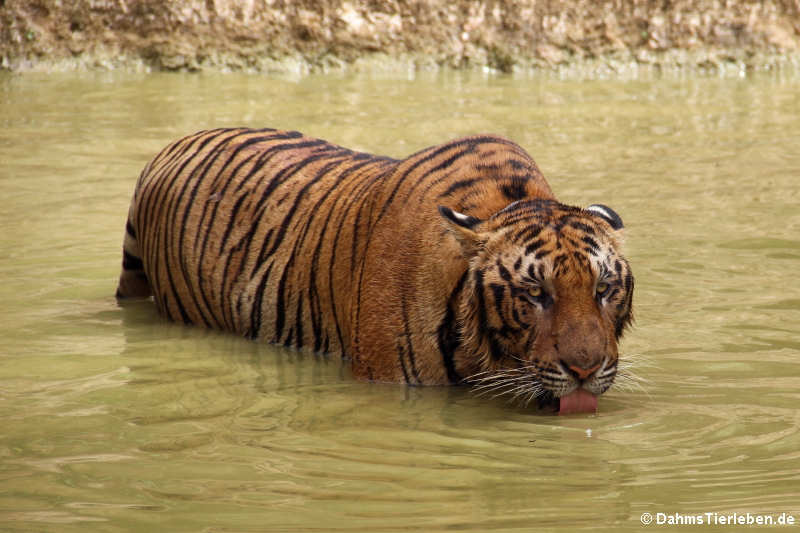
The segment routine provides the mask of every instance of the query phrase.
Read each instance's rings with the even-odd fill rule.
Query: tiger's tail
[[[123,244],[123,250],[122,269],[116,294],[117,299],[143,297],[149,297],[153,292],[144,269],[144,265],[140,255],[139,245],[133,225],[129,216],[126,225],[125,237]]]

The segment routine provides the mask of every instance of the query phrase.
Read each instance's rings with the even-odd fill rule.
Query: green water
[[[0,530],[13,532],[444,531],[639,531],[641,514],[749,513],[800,518],[800,109],[800,75],[763,75],[741,79],[667,79],[625,82],[537,80],[458,74],[417,77],[312,77],[293,81],[251,75],[33,75],[0,77],[0,473]],[[199,129],[241,125],[292,128],[356,149],[397,156],[464,134],[493,131],[516,140],[532,154],[561,200],[578,206],[600,201],[618,210],[628,227],[627,253],[637,277],[636,324],[622,344],[623,359],[634,362],[643,388],[613,389],[601,399],[598,416],[553,417],[476,396],[461,388],[414,388],[356,383],[340,363],[211,332],[163,323],[148,302],[120,306],[113,300],[125,218],[135,179],[146,161],[170,140]],[[648,526],[656,530],[732,531],[719,523],[708,526]]]

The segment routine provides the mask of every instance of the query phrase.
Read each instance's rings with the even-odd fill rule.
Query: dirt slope
[[[497,70],[560,69],[583,64],[615,70],[621,65],[690,68],[756,68],[798,63],[800,55],[800,0],[607,0],[480,0],[350,0],[0,0],[0,70],[35,70],[95,68],[174,69],[192,70],[211,69],[301,72],[336,69],[423,69],[445,67],[489,67]]]

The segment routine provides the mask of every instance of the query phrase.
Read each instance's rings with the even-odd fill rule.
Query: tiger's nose
[[[566,363],[562,359],[562,366],[571,374],[580,381],[585,381],[591,377],[600,367],[602,365],[598,364],[589,368],[583,368],[579,366]]]

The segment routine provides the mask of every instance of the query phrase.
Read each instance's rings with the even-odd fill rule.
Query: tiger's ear
[[[464,253],[465,257],[470,257],[476,254],[486,241],[485,236],[480,233],[477,228],[483,221],[475,217],[457,212],[445,206],[438,206],[439,212],[446,222],[447,228],[460,244]]]
[[[601,204],[593,204],[584,209],[605,220],[613,229],[618,231],[624,228],[623,222],[619,214],[609,207]]]

